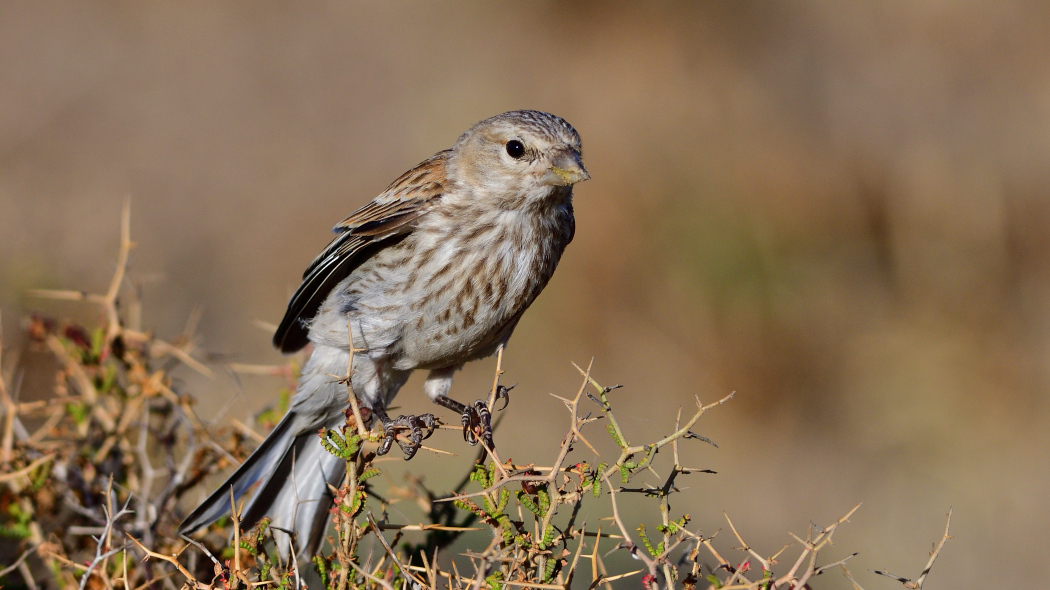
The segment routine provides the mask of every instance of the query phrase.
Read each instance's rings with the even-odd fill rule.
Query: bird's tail
[[[242,511],[240,527],[247,530],[264,517],[271,517],[271,529],[296,532],[293,540],[282,534],[275,535],[279,552],[284,559],[290,554],[289,547],[294,546],[297,557],[302,558],[313,554],[318,549],[326,527],[326,518],[332,499],[328,484],[337,485],[345,473],[345,462],[329,453],[322,447],[315,431],[308,431],[297,435],[298,426],[295,412],[289,412],[248,459],[216,490],[183,521],[179,528],[179,534],[189,534],[209,524],[231,510],[231,490],[235,502],[257,481],[263,482]],[[346,420],[340,412],[327,427],[338,427]]]

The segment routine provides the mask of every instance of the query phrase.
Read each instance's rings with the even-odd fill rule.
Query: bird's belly
[[[393,360],[395,368],[402,369],[414,368],[433,369],[456,365],[493,354],[500,344],[507,341],[518,317],[506,306],[501,304],[472,306],[470,301],[459,298],[449,297],[435,301],[403,326],[397,354]]]

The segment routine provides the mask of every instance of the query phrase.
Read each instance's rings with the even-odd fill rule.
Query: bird
[[[507,342],[523,314],[548,283],[574,233],[573,186],[591,177],[583,164],[580,136],[571,124],[556,115],[536,110],[515,110],[484,119],[463,133],[451,148],[436,153],[394,180],[381,194],[334,226],[335,238],[310,262],[273,338],[274,347],[289,354],[313,344],[286,415],[237,470],[180,523],[179,534],[193,534],[230,510],[231,491],[236,500],[261,481],[243,509],[239,523],[246,529],[268,515],[273,529],[294,533],[290,545],[278,547],[284,557],[292,549],[301,560],[319,549],[332,499],[330,489],[343,479],[346,463],[323,449],[317,430],[342,426],[349,403],[345,375],[362,407],[381,422],[385,434],[376,453],[385,454],[396,441],[409,460],[438,422],[433,414],[389,416],[386,409],[414,370],[429,371],[422,388],[431,401],[460,415],[466,440],[492,445],[488,408],[482,400],[468,406],[449,397],[454,373],[466,363],[495,354]]]

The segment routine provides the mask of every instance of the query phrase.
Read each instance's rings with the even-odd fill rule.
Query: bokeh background
[[[723,509],[754,547],[771,554],[812,522],[827,523],[864,501],[826,558],[859,551],[850,568],[867,589],[898,586],[867,571],[878,567],[915,577],[954,505],[953,534],[926,587],[1028,586],[1046,557],[1050,486],[1050,4],[1039,2],[930,2],[804,3],[346,3],[340,2],[0,3],[0,301],[6,348],[19,349],[18,319],[30,310],[90,319],[93,309],[30,298],[33,286],[104,291],[115,264],[121,203],[132,199],[133,279],[141,287],[145,325],[162,337],[175,337],[198,306],[204,313],[196,336],[218,373],[210,380],[185,372],[180,385],[214,415],[219,407],[242,419],[275,398],[280,382],[227,375],[223,362],[281,363],[257,321],[276,323],[305,265],[329,239],[328,229],[412,165],[443,148],[480,118],[515,108],[549,109],[578,127],[592,179],[576,188],[577,234],[550,286],[521,323],[506,356],[506,382],[519,384],[497,439],[516,460],[553,458],[565,408],[547,392],[571,395],[580,381],[570,362],[593,363],[598,381],[626,385],[613,395],[626,429],[637,438],[668,433],[676,408],[738,392],[732,402],[704,418],[698,430],[721,445],[690,447],[687,462],[720,472],[678,479],[687,490],[673,504],[707,534],[724,527]],[[466,400],[489,386],[494,362],[468,366],[454,388]],[[460,458],[412,462],[437,480],[470,462]],[[409,411],[429,411],[416,379],[397,400]],[[847,580],[833,571],[817,587],[848,588]],[[656,514],[637,513],[634,521],[655,524]]]

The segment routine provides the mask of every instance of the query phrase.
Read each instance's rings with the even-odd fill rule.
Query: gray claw
[[[502,399],[504,400],[503,406],[498,410],[500,411],[504,410],[508,406],[509,402],[509,392],[516,387],[516,383],[515,385],[508,386],[498,385],[496,391],[494,401]]]

